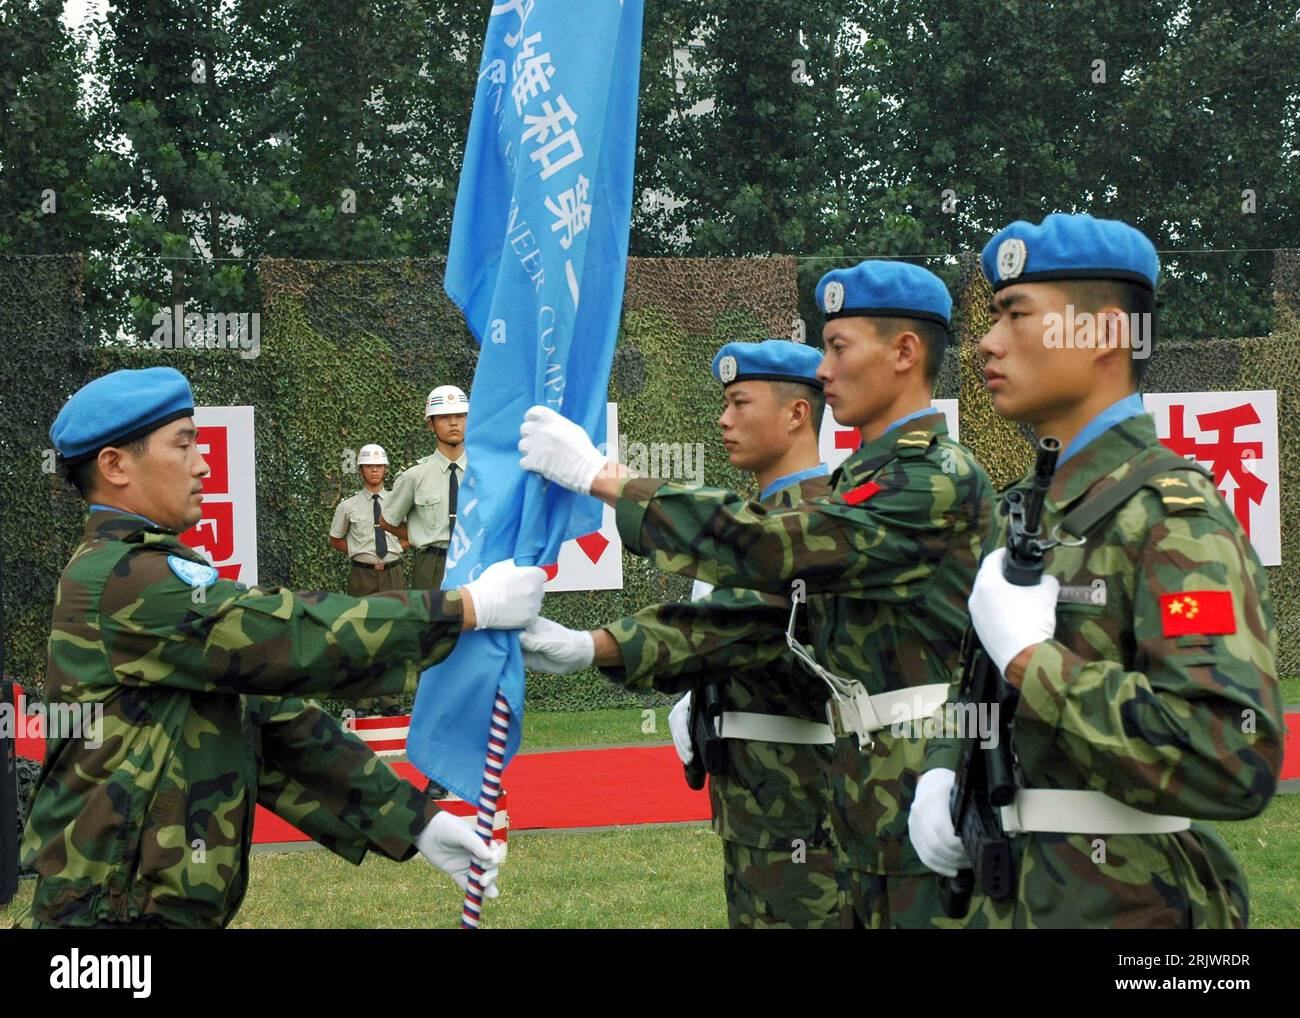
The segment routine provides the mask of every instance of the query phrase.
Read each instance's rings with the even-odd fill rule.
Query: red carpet
[[[510,829],[541,829],[706,820],[711,815],[706,791],[692,791],[685,782],[682,767],[672,746],[529,753],[515,757],[504,772],[503,786],[510,794]]]
[[[1281,780],[1295,779],[1300,778],[1300,713],[1289,713],[1284,716],[1287,732],[1281,776]]]
[[[692,791],[685,783],[680,762],[671,746],[531,753],[515,757],[504,773],[500,809],[507,814],[510,830],[573,828],[613,825],[707,820],[711,814],[706,791]],[[269,811],[257,807],[254,844],[307,841],[306,836]],[[410,762],[391,763],[398,774],[421,787],[427,782]],[[459,800],[448,800],[444,807],[459,815],[471,815],[474,808]],[[505,817],[498,816],[498,838],[505,837]]]
[[[272,812],[259,805],[255,810],[253,844],[277,844],[310,841],[308,837],[295,827]],[[498,841],[506,841],[509,811],[507,792],[503,790],[498,800],[498,812],[494,829],[494,838]],[[458,799],[443,801],[442,808],[456,815],[470,817],[477,811],[470,804]],[[402,776],[422,787],[427,783],[408,764],[399,764],[396,768]]]
[[[680,764],[671,745],[658,746],[526,753],[515,758],[503,774],[503,811],[508,814],[509,827],[514,830],[574,828],[707,820],[710,813],[707,793],[691,791],[685,783]],[[405,726],[409,719],[365,719],[374,730],[360,733],[376,750],[399,751],[404,747]],[[258,807],[253,840],[258,843],[306,841],[305,836],[273,814]],[[1287,736],[1282,780],[1300,779],[1300,713],[1286,714]],[[44,757],[44,740],[24,723],[17,732],[17,754],[41,761]],[[409,762],[392,764],[400,775],[422,787],[426,781]],[[472,806],[459,800],[448,800],[447,809],[463,816],[473,813]],[[498,837],[504,837],[506,816],[498,815]]]

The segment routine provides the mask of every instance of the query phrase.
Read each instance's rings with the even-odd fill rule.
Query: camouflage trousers
[[[407,589],[402,564],[398,562],[380,571],[365,568],[354,563],[350,567],[345,590],[349,596],[363,597],[382,592]],[[392,694],[358,699],[355,704],[357,710],[383,714],[395,710],[400,704],[400,698]]]
[[[961,921],[963,928],[1054,928],[1087,929],[1110,928],[1240,929],[1248,927],[1249,900],[1246,876],[1219,834],[1199,821],[1188,831],[1172,835],[1094,837],[1060,834],[1034,834],[1016,839],[1016,895],[1001,903],[976,894],[968,916]],[[1108,857],[1099,856],[1103,847],[1109,847]]]
[[[939,883],[934,875],[908,875],[880,874],[855,869],[848,872],[848,882],[853,914],[853,925],[858,928],[881,929],[924,929],[950,927],[960,927],[962,923],[947,920],[939,895]]]
[[[764,850],[723,839],[724,867],[724,886],[730,928],[808,929],[819,928],[849,928],[852,924],[852,913],[845,888],[831,847],[810,847],[801,852],[798,861],[791,850]]]
[[[82,926],[73,926],[47,922],[34,918],[29,908],[17,920],[11,928],[16,929],[56,930],[87,929],[136,930],[148,930],[169,929],[174,928],[157,917],[144,917],[132,922],[106,922]]]

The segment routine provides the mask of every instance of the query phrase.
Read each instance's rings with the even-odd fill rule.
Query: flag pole
[[[476,833],[490,847],[492,842],[510,719],[510,707],[503,693],[498,688],[493,709],[486,758],[478,804]],[[461,929],[478,929],[483,902],[482,867],[475,860],[471,865],[469,881],[464,900],[461,921]]]

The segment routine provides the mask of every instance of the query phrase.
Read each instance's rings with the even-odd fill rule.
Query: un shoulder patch
[[[218,579],[218,573],[215,567],[209,564],[196,562],[173,555],[169,555],[166,561],[173,572],[182,582],[192,587],[205,587],[210,585]]]

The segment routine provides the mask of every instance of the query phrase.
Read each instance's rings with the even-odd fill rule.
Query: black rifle
[[[722,697],[717,683],[710,681],[697,685],[693,690],[688,724],[693,752],[691,763],[685,765],[686,780],[690,787],[697,790],[703,788],[707,774],[721,774],[724,766],[724,741],[718,733],[718,721],[722,713]]]
[[[1010,840],[1002,828],[998,808],[1011,804],[1017,791],[1011,742],[1011,723],[1018,700],[1018,692],[1002,679],[971,626],[966,633],[962,648],[963,668],[959,702],[972,708],[956,712],[958,717],[970,718],[983,705],[989,705],[997,724],[997,739],[984,746],[977,735],[965,738],[951,800],[952,822],[974,867],[940,881],[941,900],[949,918],[965,917],[976,885],[989,899],[1006,900],[1014,893],[1014,868]],[[1031,587],[1041,581],[1046,552],[1057,543],[1041,533],[1043,503],[1054,476],[1061,443],[1056,438],[1040,438],[1034,474],[1027,490],[1017,489],[1006,493],[1002,507],[1009,518],[1003,575],[1011,584]]]

